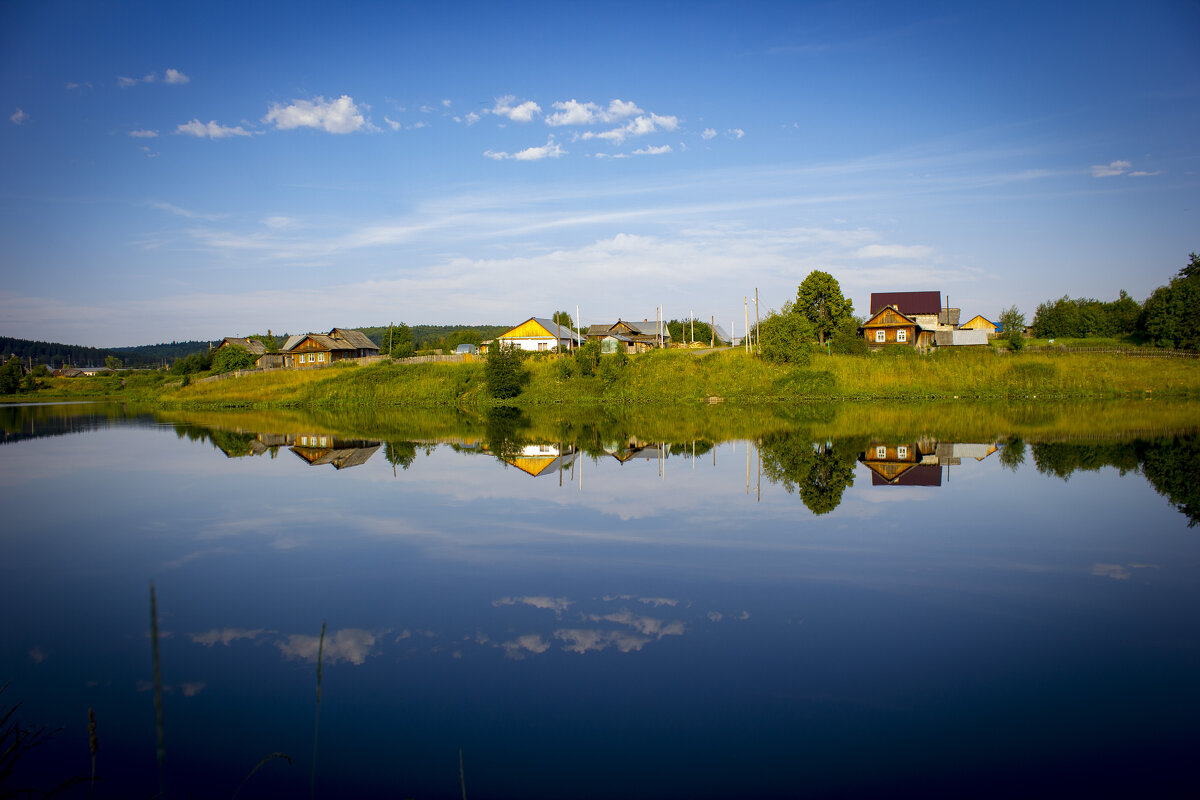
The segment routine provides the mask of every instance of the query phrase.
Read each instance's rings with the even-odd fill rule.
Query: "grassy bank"
[[[733,402],[744,403],[808,400],[909,400],[939,398],[1012,398],[1016,397],[1099,398],[1154,396],[1200,397],[1200,358],[1140,358],[1127,355],[1059,352],[1011,354],[989,349],[944,350],[925,356],[909,351],[863,356],[817,355],[804,367],[771,364],[734,349],[703,356],[682,350],[658,351],[630,358],[623,367],[600,368],[595,375],[583,377],[572,359],[535,358],[524,362],[529,378],[515,405]],[[270,372],[184,386],[168,383],[162,374],[102,378],[52,379],[45,389],[16,399],[37,400],[107,397],[178,406],[220,407],[407,406],[488,406],[494,403],[487,391],[482,363],[378,364],[367,366],[342,366],[319,370]]]

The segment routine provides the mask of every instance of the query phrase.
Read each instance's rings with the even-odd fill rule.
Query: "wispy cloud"
[[[189,634],[189,638],[195,643],[208,647],[220,644],[229,647],[234,641],[245,640],[253,640],[265,632],[264,628],[254,629],[228,628],[215,628],[206,632],[195,634]]]
[[[121,88],[129,88],[137,85],[141,83],[153,83],[156,79],[155,73],[150,73],[140,78],[134,78],[123,76],[117,77],[117,85]]]
[[[10,115],[10,121],[17,125],[21,125],[29,119],[29,114],[18,107],[12,115]]]
[[[549,158],[559,158],[568,152],[558,144],[552,135],[545,145],[532,147],[513,153],[488,150],[483,153],[486,157],[496,160],[534,161]]]
[[[860,248],[854,255],[859,258],[892,258],[905,259],[928,258],[933,252],[932,248],[926,246],[916,245],[912,246],[872,244]]]
[[[655,155],[671,153],[672,149],[670,145],[664,145],[660,146],[650,146],[632,151],[636,155]]]
[[[535,608],[553,611],[560,618],[567,611],[572,602],[566,598],[562,597],[536,596],[525,596],[523,597],[504,597],[493,602],[493,606],[497,607],[504,606],[512,606],[518,604],[524,604]]]
[[[1124,174],[1131,166],[1131,162],[1119,160],[1115,160],[1106,165],[1093,165],[1091,168],[1092,176],[1098,178],[1118,176]]]
[[[183,73],[175,69],[171,68],[166,70],[164,78],[164,82],[168,84],[180,85],[190,82],[190,78]]]
[[[133,130],[129,132],[128,136],[135,138],[156,138],[159,134],[157,130],[142,129],[140,130]]]
[[[701,134],[701,138],[705,140],[710,140],[717,136],[717,131],[712,128],[705,128]]]
[[[225,215],[217,214],[207,214],[188,210],[167,202],[160,202],[156,201],[148,204],[153,208],[169,212],[169,213],[189,219],[198,219],[210,221],[215,221],[224,218]]]
[[[194,118],[191,122],[179,124],[175,131],[176,134],[190,135],[198,138],[221,139],[236,136],[252,136],[255,132],[245,130],[240,126],[224,126],[212,121],[205,124]]]
[[[274,123],[277,129],[286,130],[304,127],[317,129],[336,134],[347,134],[368,128],[368,124],[360,109],[349,95],[344,95],[332,100],[326,100],[322,95],[310,100],[294,100],[290,105],[272,104],[267,114],[263,118],[263,123]]]

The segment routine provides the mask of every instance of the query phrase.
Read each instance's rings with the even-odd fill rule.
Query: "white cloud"
[[[128,135],[135,138],[156,138],[160,134],[155,130],[144,129],[142,130],[131,130]]]
[[[669,153],[673,151],[670,145],[663,145],[658,147],[650,146],[632,151],[636,155],[655,155]]]
[[[1139,170],[1128,173],[1130,177],[1141,177],[1154,176],[1162,174],[1161,170],[1151,172]]]
[[[67,82],[64,87],[68,90],[74,90],[84,88],[90,89],[94,86],[89,82],[80,83],[72,82]]]
[[[250,136],[254,134],[239,126],[223,126],[213,121],[206,124],[200,122],[197,118],[187,123],[180,124],[175,131],[176,134],[184,134],[202,138],[218,139],[236,136]]]
[[[263,121],[269,123],[273,122],[278,130],[284,130],[305,127],[320,129],[330,133],[341,134],[355,132],[367,126],[366,120],[353,100],[349,95],[343,95],[336,99],[327,101],[322,95],[310,100],[294,100],[291,105],[272,104],[268,113],[264,116]]]
[[[151,73],[139,78],[132,78],[123,76],[119,76],[117,80],[118,86],[122,88],[127,88],[135,86],[140,83],[153,83],[155,80],[155,74]]]
[[[670,115],[665,116],[652,113],[648,115],[640,115],[622,126],[611,130],[598,133],[588,131],[581,135],[581,139],[587,140],[595,138],[606,140],[614,144],[622,144],[627,138],[641,136],[663,130],[673,131],[679,126],[677,117]]]
[[[20,108],[18,107],[10,117],[10,121],[17,125],[21,125],[29,119],[29,115]]]
[[[451,100],[449,99],[443,99],[441,102],[443,107],[448,108],[451,106]]]
[[[573,602],[566,598],[543,596],[527,596],[525,597],[509,597],[501,598],[493,602],[493,607],[510,606],[520,603],[536,608],[553,611],[560,618]]]
[[[473,125],[481,119],[481,115],[474,112],[469,112],[463,119],[468,126]]]
[[[495,160],[510,160],[528,161],[541,160],[547,158],[557,158],[568,153],[551,136],[545,145],[537,147],[531,147],[515,153],[499,152],[490,150],[485,151],[484,155]]]
[[[736,139],[740,139],[744,137],[745,133],[742,129],[734,128],[736,129],[730,129],[727,134]]]
[[[175,215],[190,219],[200,219],[210,221],[222,219],[225,215],[215,214],[206,214],[188,210],[167,202],[150,202],[150,207],[166,211]]]
[[[527,101],[514,106],[515,95],[507,95],[497,99],[491,113],[506,117],[513,121],[524,123],[531,122],[535,115],[541,112],[541,108],[534,101]]]
[[[860,258],[927,258],[933,253],[933,249],[927,246],[914,245],[916,246],[871,244],[860,248],[854,255]]]
[[[293,229],[299,226],[299,223],[294,219],[284,216],[272,216],[263,219],[262,224],[273,230],[284,230]]]
[[[607,108],[603,108],[592,102],[581,103],[573,99],[565,102],[556,102],[551,105],[559,111],[546,117],[546,124],[553,126],[576,125],[587,125],[599,123],[609,123],[643,112],[634,102],[615,99],[610,102]]]
[[[701,133],[701,137],[705,140],[709,140],[717,136],[717,131],[711,128],[707,128]]]
[[[175,69],[171,68],[172,69],[167,69],[164,78],[164,82],[168,84],[187,84],[191,79],[183,73]]]
[[[385,114],[384,118],[386,123],[391,127],[393,131],[398,131],[402,127],[402,123],[392,120],[387,116]]]
[[[504,642],[498,645],[504,649],[507,657],[516,660],[524,659],[528,653],[539,654],[546,652],[551,645],[538,634],[527,634],[518,637],[514,640]]]
[[[1093,165],[1091,168],[1092,175],[1097,178],[1117,176],[1126,172],[1131,165],[1131,162],[1118,160],[1109,163],[1108,165]]]
[[[1096,563],[1092,567],[1091,574],[1096,576],[1107,577],[1116,580],[1128,580],[1132,575],[1124,566],[1116,564]]]

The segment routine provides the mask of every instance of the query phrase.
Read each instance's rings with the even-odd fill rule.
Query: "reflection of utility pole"
[[[756,445],[757,473],[757,502],[761,502],[761,468],[762,464],[761,457],[761,440],[757,440]]]
[[[750,481],[750,470],[751,466],[750,447],[749,439],[747,440],[746,453],[746,494],[749,495]]]

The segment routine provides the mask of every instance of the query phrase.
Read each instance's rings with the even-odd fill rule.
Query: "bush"
[[[612,384],[618,380],[628,363],[629,359],[626,353],[619,351],[617,353],[606,355],[601,357],[598,372],[600,378],[607,384]]]
[[[215,352],[212,362],[213,371],[218,374],[237,370],[254,369],[255,359],[246,349],[237,345],[225,345]]]
[[[530,378],[529,374],[522,362],[519,350],[496,342],[488,350],[484,371],[485,383],[490,394],[497,399],[510,399],[519,395]]]
[[[865,338],[857,333],[857,323],[853,326],[841,326],[835,332],[831,341],[831,352],[835,354],[850,355],[868,355],[870,350]]]
[[[768,361],[803,366],[810,362],[812,355],[813,328],[810,322],[794,311],[790,303],[785,305],[781,312],[769,314],[758,326],[758,340],[760,356]]]
[[[575,358],[582,376],[589,377],[594,374],[600,360],[600,345],[597,340],[593,340],[586,343],[575,351]]]

